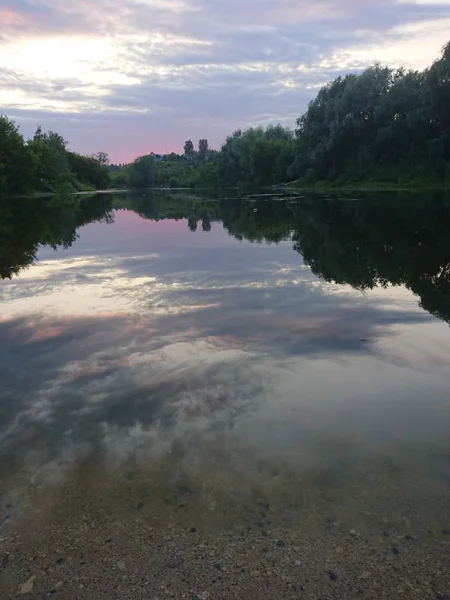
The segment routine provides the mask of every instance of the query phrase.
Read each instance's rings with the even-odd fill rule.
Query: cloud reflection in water
[[[448,353],[449,341],[435,320],[419,308],[411,293],[401,288],[361,293],[349,287],[320,282],[301,262],[288,243],[273,247],[236,242],[214,224],[212,235],[196,234],[175,242],[173,252],[168,238],[147,235],[144,226],[136,237],[117,211],[115,225],[95,224],[96,254],[85,254],[83,243],[90,226],[81,231],[80,241],[69,251],[49,257],[46,252],[41,262],[17,279],[2,283],[0,371],[3,386],[0,408],[0,443],[4,457],[2,473],[10,473],[27,462],[33,471],[71,462],[84,455],[108,456],[113,462],[135,456],[160,456],[181,448],[184,461],[198,457],[201,444],[220,444],[227,457],[238,469],[256,469],[260,461],[291,464],[327,462],[335,451],[356,458],[358,452],[444,436],[449,424],[445,409],[447,385],[441,356],[434,349],[436,341]],[[102,235],[110,236],[113,228],[120,252],[102,254]],[[413,353],[403,340],[423,339]],[[433,402],[433,413],[423,402],[424,397]]]

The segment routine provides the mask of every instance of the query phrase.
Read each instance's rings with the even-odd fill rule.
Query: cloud
[[[355,4],[348,1],[262,0],[179,0],[175,1],[127,0],[118,4],[110,0],[67,2],[60,0],[21,1],[0,0],[1,29],[0,90],[3,111],[17,119],[27,136],[39,122],[57,128],[76,150],[90,152],[101,148],[110,152],[113,159],[129,159],[143,151],[179,150],[186,138],[206,136],[217,147],[228,132],[236,128],[277,121],[293,125],[321,84],[348,70],[358,70],[377,60],[421,69],[436,56],[448,36],[448,1],[385,0],[380,2],[368,0]],[[71,119],[78,121],[76,131],[72,134]],[[97,122],[96,130],[92,132],[91,121]]]

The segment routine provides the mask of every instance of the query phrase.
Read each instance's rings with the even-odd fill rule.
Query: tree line
[[[232,186],[265,186],[295,181],[303,184],[361,182],[381,182],[401,184],[450,182],[450,41],[445,47],[440,58],[424,71],[388,68],[377,64],[360,73],[337,78],[322,88],[305,113],[298,119],[295,131],[278,125],[236,131],[229,136],[219,151],[210,151],[206,139],[199,140],[197,151],[191,139],[186,142],[181,155],[173,153],[158,160],[152,155],[138,158],[130,165],[123,166],[113,177],[113,183],[137,187],[163,186],[172,187]]]
[[[100,152],[92,156],[84,156],[68,150],[66,141],[58,133],[51,131],[44,133],[39,126],[32,139],[26,141],[20,133],[16,124],[5,116],[0,115],[0,195],[15,194],[25,194],[31,192],[56,192],[60,193],[101,189],[108,188],[110,181],[110,173],[108,167],[108,156],[104,153]]]
[[[306,113],[297,121],[296,138],[296,159],[289,169],[290,175],[312,181],[323,180],[335,181],[365,179],[396,181],[415,177],[419,174],[432,179],[450,179],[450,41],[445,47],[440,58],[424,71],[385,68],[377,64],[358,75],[352,74],[336,79],[321,89],[315,100],[311,102]]]
[[[39,128],[33,139],[25,142],[15,125],[5,117],[0,117],[0,191],[21,192],[31,189],[38,190],[105,188],[111,182],[114,187],[142,188],[155,187],[183,187],[266,186],[296,181],[301,185],[325,182],[335,185],[357,182],[383,182],[396,184],[437,183],[450,182],[450,41],[444,48],[440,57],[428,68],[422,71],[389,68],[377,64],[360,73],[339,77],[323,87],[299,119],[295,130],[276,125],[234,131],[218,151],[210,149],[207,138],[200,139],[196,148],[192,140],[185,141],[183,152],[161,156],[153,153],[139,157],[130,164],[108,166],[104,154],[88,157],[68,151],[64,139],[55,132],[43,133]]]
[[[120,166],[112,165],[112,185],[134,189],[152,187],[189,187],[193,188],[208,187],[222,187],[248,185],[255,187],[269,185],[286,180],[287,170],[295,158],[295,137],[294,132],[280,125],[272,125],[265,128],[250,128],[244,131],[238,130],[228,137],[220,150],[213,150],[209,148],[208,140],[204,138],[198,141],[197,150],[192,140],[185,141],[183,154],[172,153],[164,156],[152,154],[139,157],[130,164]]]

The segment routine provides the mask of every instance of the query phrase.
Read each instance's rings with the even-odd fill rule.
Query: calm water
[[[343,198],[229,199],[176,193],[151,196],[103,196],[75,205],[37,207],[36,200],[3,207],[0,232],[0,354],[0,487],[4,518],[12,522],[26,509],[29,490],[58,489],[84,470],[136,484],[133,473],[151,472],[149,487],[155,503],[189,496],[211,527],[244,517],[252,500],[262,498],[284,514],[293,507],[312,523],[331,513],[334,520],[356,515],[361,524],[375,514],[407,518],[413,528],[428,527],[439,531],[450,528],[450,329],[450,203],[440,196]]]

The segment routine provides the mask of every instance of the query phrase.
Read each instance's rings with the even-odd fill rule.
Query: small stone
[[[258,577],[260,576],[260,572],[258,571],[254,571],[249,574],[253,577]]]
[[[33,592],[34,582],[37,576],[33,575],[25,582],[20,586],[20,594],[27,594]]]
[[[197,531],[198,530],[194,527],[193,526],[190,530],[190,533],[196,533]]]
[[[256,522],[255,521],[255,525],[262,528],[262,527],[266,526],[265,525],[264,521],[260,520]]]
[[[332,571],[328,571],[329,575],[331,581],[337,581],[338,577],[338,575]]]
[[[397,555],[401,552],[395,547],[393,547],[392,549],[392,553],[395,555]]]
[[[122,560],[121,560],[117,562],[117,566],[120,570],[124,571],[126,568],[125,562]]]
[[[61,581],[60,581],[56,584],[55,588],[58,589],[62,587],[63,586],[63,582]]]
[[[384,537],[389,537],[389,531],[386,529],[384,529],[383,534]]]
[[[280,539],[276,541],[276,545],[279,547],[284,547],[286,545],[284,541]]]
[[[360,574],[359,579],[363,580],[367,580],[368,579],[371,577],[371,573],[368,571],[364,571],[364,572]]]
[[[301,561],[299,560],[295,560],[294,562],[294,566],[299,567],[301,566]]]
[[[205,591],[197,595],[197,600],[209,600],[210,598],[210,593],[207,591]]]
[[[359,536],[358,535],[357,531],[353,529],[351,530],[350,530],[349,534],[351,535],[349,536],[355,537]]]
[[[139,510],[142,510],[143,506],[144,508],[144,504],[143,502],[139,502],[137,506],[138,511]]]
[[[56,561],[56,564],[62,564],[65,560],[65,558],[64,557],[60,557],[62,558],[58,558]]]

